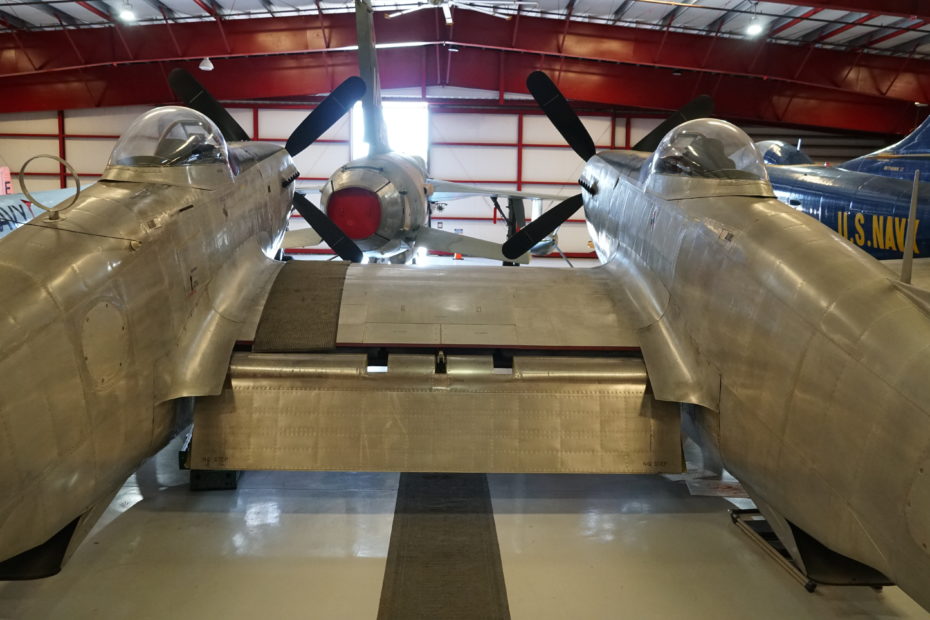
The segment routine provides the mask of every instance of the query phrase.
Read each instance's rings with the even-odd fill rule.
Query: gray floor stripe
[[[437,474],[405,473],[401,475],[378,615],[379,620],[435,619],[450,620],[480,619],[487,620],[510,618],[500,554],[487,479],[484,474]]]

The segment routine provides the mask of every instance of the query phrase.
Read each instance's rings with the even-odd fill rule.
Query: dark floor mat
[[[500,554],[487,479],[484,474],[437,474],[405,473],[401,476],[378,616],[380,620],[416,619],[421,618],[452,620],[478,619],[487,620],[510,618]]]

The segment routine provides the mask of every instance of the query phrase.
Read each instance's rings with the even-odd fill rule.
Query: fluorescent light
[[[762,25],[754,20],[750,24],[746,29],[746,34],[750,36],[756,36],[762,33],[763,29]]]
[[[136,15],[134,12],[130,3],[126,2],[121,9],[119,13],[119,17],[122,21],[131,22],[136,20]]]
[[[207,56],[199,63],[198,67],[200,70],[207,71],[211,71],[215,68],[212,62]]]

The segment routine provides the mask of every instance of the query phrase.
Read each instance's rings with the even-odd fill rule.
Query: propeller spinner
[[[345,80],[324,99],[296,128],[286,142],[285,148],[292,158],[309,146],[338,121],[365,93],[365,84],[361,78],[353,76]],[[225,138],[230,141],[246,141],[250,138],[223,106],[186,70],[176,67],[169,76],[169,84],[176,95],[189,107],[202,113],[216,123]],[[357,263],[362,261],[364,255],[360,248],[322,211],[303,195],[295,192],[293,200],[294,208],[333,250],[344,260]]]

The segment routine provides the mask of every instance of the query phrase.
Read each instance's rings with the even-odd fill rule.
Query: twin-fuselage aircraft
[[[226,114],[207,98],[212,120],[187,108],[160,108],[143,115],[119,141],[101,180],[75,203],[10,234],[0,246],[0,372],[18,388],[0,393],[0,571],[7,577],[37,576],[56,571],[129,472],[166,442],[188,397],[206,397],[227,413],[203,421],[210,426],[232,420],[211,445],[218,468],[234,467],[236,449],[255,455],[264,436],[235,433],[235,425],[261,420],[273,446],[287,444],[291,468],[331,469],[341,458],[394,458],[403,443],[425,432],[436,449],[412,452],[408,466],[420,471],[647,471],[677,467],[680,459],[654,461],[652,445],[679,438],[678,423],[657,427],[630,468],[609,465],[630,456],[629,446],[605,440],[658,416],[659,402],[643,412],[649,400],[698,405],[698,419],[802,567],[809,539],[878,570],[930,609],[930,386],[930,311],[924,291],[896,282],[883,266],[822,225],[776,200],[760,155],[744,132],[721,120],[693,120],[672,129],[652,151],[597,151],[554,84],[537,72],[529,81],[530,90],[585,163],[580,193],[542,215],[504,245],[503,255],[517,258],[583,205],[602,268],[575,271],[491,268],[462,272],[454,291],[437,290],[437,269],[355,264],[342,271],[344,293],[282,317],[338,316],[338,342],[384,340],[437,351],[435,356],[404,355],[379,378],[366,374],[364,353],[250,353],[229,357],[240,330],[285,268],[271,259],[284,233],[297,172],[291,157],[339,117],[325,100],[285,147],[224,140],[234,133]],[[559,424],[565,441],[539,443],[537,409],[546,408],[555,381],[591,372],[602,391],[640,376],[614,370],[635,367],[640,352],[652,387],[590,429],[578,416]],[[443,353],[452,344],[502,348],[533,341],[534,357],[514,358],[512,376],[497,375],[472,361]],[[542,358],[547,348],[600,347],[627,333],[630,359]],[[348,399],[382,381],[398,414],[347,406]],[[331,413],[311,402],[317,379],[332,387],[324,401],[348,432],[333,434],[312,425]],[[451,295],[433,326],[424,323],[407,291],[420,296]],[[221,396],[250,385],[276,402],[290,394],[288,420],[280,407],[258,410],[250,399]],[[497,298],[515,303],[528,293],[534,310],[528,326],[507,312],[488,312]],[[356,284],[365,280],[405,292],[396,307],[368,297]],[[596,294],[565,295],[544,305],[532,301],[558,283]],[[599,325],[594,347],[575,329],[559,329],[568,320]],[[444,408],[476,416],[468,433],[443,435],[460,418]],[[489,415],[474,403],[489,392],[508,406]],[[398,415],[415,415],[418,433],[396,434]],[[295,418],[302,427],[298,435],[276,437],[273,430]],[[486,287],[488,280],[533,283],[534,290]],[[532,447],[523,460],[497,460],[526,446]],[[322,289],[318,282],[294,282],[284,288]],[[519,380],[531,388],[512,401]],[[501,414],[513,423],[494,426]]]

